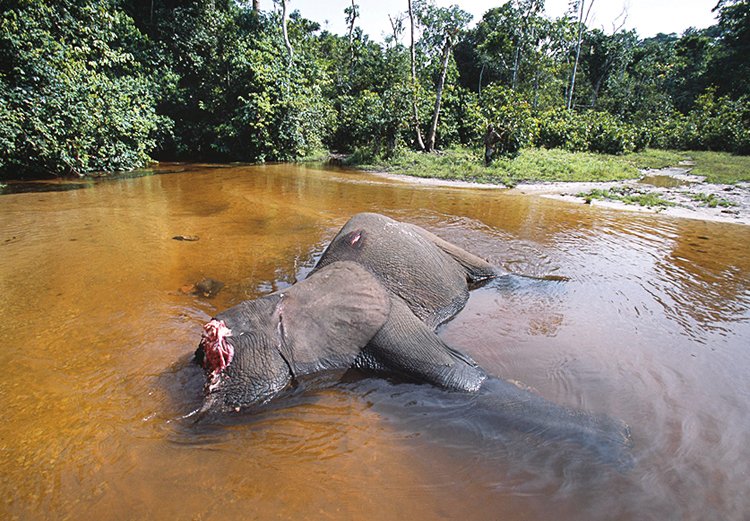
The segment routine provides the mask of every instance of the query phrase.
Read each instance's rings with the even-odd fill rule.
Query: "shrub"
[[[473,146],[482,142],[486,124],[477,94],[459,86],[448,85],[445,89],[437,136],[439,149],[458,145]]]
[[[694,108],[686,115],[676,113],[659,123],[654,130],[654,142],[656,146],[663,148],[722,151],[726,151],[741,154],[750,154],[750,100],[743,98],[732,100],[727,97],[716,97],[713,89],[709,89],[697,99]]]
[[[157,115],[152,83],[131,54],[118,47],[121,40],[137,40],[140,36],[131,19],[104,0],[92,0],[81,2],[63,1],[52,4],[34,0],[4,12],[0,18],[0,62],[4,73],[0,77],[0,113],[14,115],[0,124],[0,142],[8,152],[0,168],[15,175],[30,173],[63,174],[81,174],[97,170],[124,170],[143,165],[149,160],[149,153],[155,146],[154,132],[163,122]]]
[[[635,127],[606,112],[589,111],[581,113],[573,112],[562,109],[551,109],[540,114],[538,121],[537,145],[547,148],[561,148],[571,151],[587,151],[612,154],[621,154],[641,150],[649,144],[651,136],[649,131]]]
[[[539,115],[538,122],[537,145],[550,149],[555,148],[560,148],[572,151],[582,151],[588,148],[585,135],[576,114],[563,108],[557,108],[545,111]]]
[[[607,113],[597,112],[592,111],[585,114],[584,118],[586,123],[589,151],[610,154],[621,154],[635,150],[636,133],[633,127],[622,122],[617,118]]]
[[[509,157],[515,157],[519,152],[521,148],[533,143],[537,132],[536,121],[532,116],[531,105],[515,91],[497,84],[493,84],[482,91],[480,105],[484,120],[483,125],[492,124],[502,139],[497,145],[496,150],[497,154]]]
[[[356,95],[343,95],[339,99],[337,126],[330,145],[337,150],[352,151],[359,149],[359,153],[374,156],[391,155],[398,145],[402,131],[408,124],[407,116],[408,112],[408,92],[398,85],[381,93],[365,90]],[[370,149],[367,153],[362,149]]]

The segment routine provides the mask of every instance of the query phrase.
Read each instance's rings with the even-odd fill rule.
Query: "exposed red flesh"
[[[223,320],[216,320],[214,319],[205,324],[200,345],[203,349],[204,353],[204,368],[210,371],[213,376],[218,376],[232,361],[234,354],[234,350],[231,344],[227,342],[226,338],[232,336],[232,332],[226,325]]]

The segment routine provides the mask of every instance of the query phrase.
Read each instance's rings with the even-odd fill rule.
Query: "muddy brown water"
[[[558,519],[747,519],[750,505],[750,227],[621,212],[487,190],[414,186],[359,173],[283,165],[216,168],[186,165],[181,173],[90,183],[79,189],[0,196],[0,321],[3,417],[0,427],[0,517],[4,519]],[[204,322],[224,308],[288,285],[306,274],[330,238],[351,214],[374,210],[419,224],[515,273],[566,275],[568,282],[540,282],[516,277],[475,291],[465,310],[439,332],[448,343],[472,355],[490,374],[522,383],[553,402],[624,419],[633,432],[635,467],[622,473],[573,448],[520,436],[472,411],[471,405],[430,387],[351,375],[332,387],[302,391],[258,415],[236,417],[221,425],[194,425],[181,417],[199,406],[203,375],[189,362]],[[206,276],[226,283],[212,300],[179,291]],[[196,235],[197,242],[171,240],[175,235]]]

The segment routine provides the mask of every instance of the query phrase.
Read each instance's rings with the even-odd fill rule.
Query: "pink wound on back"
[[[345,236],[350,246],[355,249],[361,249],[363,245],[365,237],[365,230],[359,229],[349,233]]]
[[[227,342],[226,338],[232,336],[232,332],[226,325],[223,320],[214,320],[210,321],[203,326],[204,330],[200,344],[204,352],[204,368],[210,370],[213,375],[217,375],[232,362],[234,352],[233,347]]]

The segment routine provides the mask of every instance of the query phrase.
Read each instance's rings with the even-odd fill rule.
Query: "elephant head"
[[[266,402],[299,376],[327,369],[351,367],[362,350],[384,324],[390,313],[391,301],[386,291],[370,272],[354,262],[338,262],[320,270],[309,278],[285,290],[254,300],[243,302],[221,313],[205,326],[201,344],[196,355],[207,371],[206,394],[203,411],[230,411]]]

